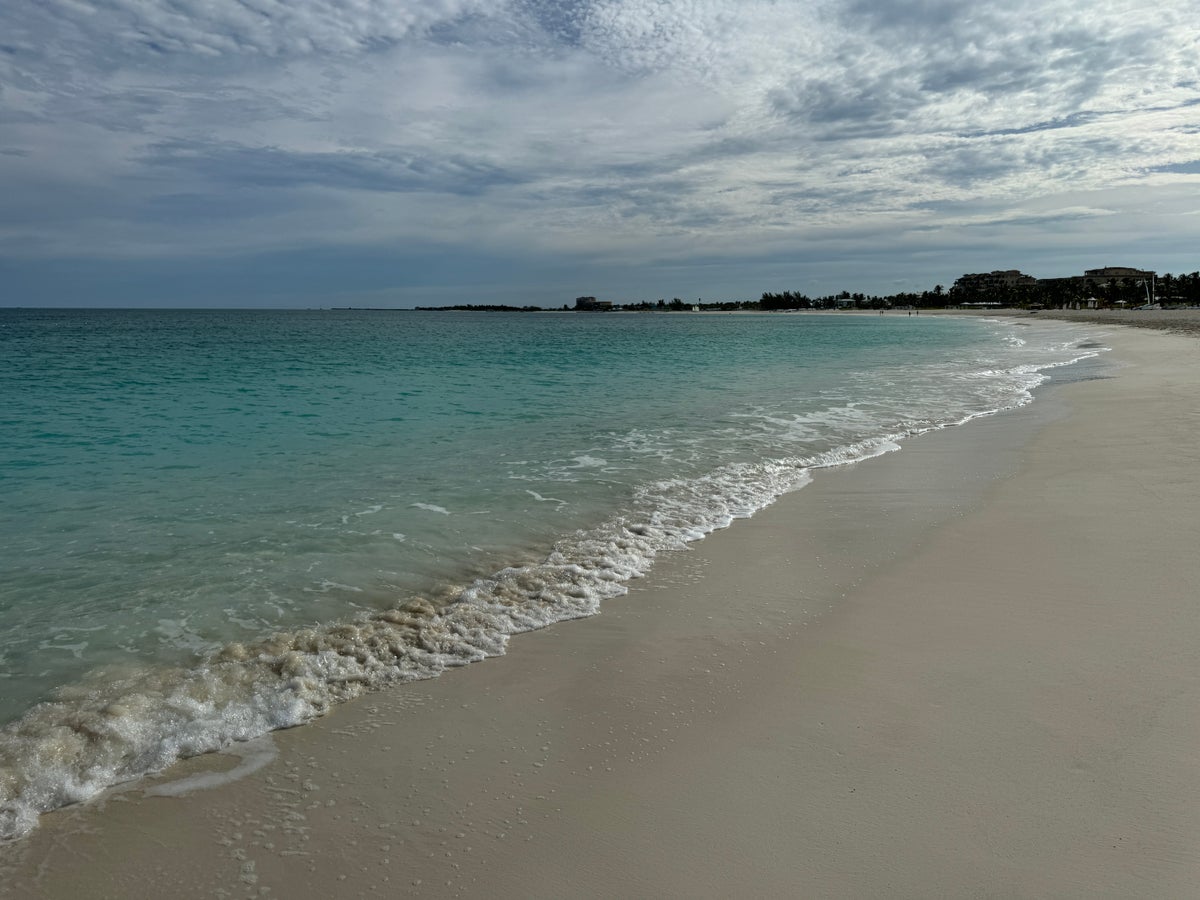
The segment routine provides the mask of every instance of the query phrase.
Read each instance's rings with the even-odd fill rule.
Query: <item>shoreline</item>
[[[607,313],[564,309],[512,310],[512,312],[596,315],[633,315],[646,314],[680,316],[820,316],[893,317],[926,315],[1020,319],[1036,317],[1106,327],[1115,325],[1169,331],[1184,334],[1200,334],[1200,307],[1151,310],[1123,309],[1046,309],[1034,311],[1012,307],[989,309],[974,309],[951,307],[897,307],[882,310],[872,309],[800,309],[763,311],[750,309],[728,310],[712,309],[664,312],[656,310],[617,310]],[[458,312],[489,311],[454,308],[429,307],[410,309],[333,308],[329,311]]]
[[[1092,324],[1103,327],[1118,326],[1165,331],[1188,335],[1200,335],[1200,309],[1187,309],[1159,310],[1125,310],[1115,309],[1093,310],[1049,309],[1035,312],[1018,309],[976,310],[951,309],[939,310],[921,310],[928,315],[954,315],[996,317],[1019,319],[1025,318],[1052,319],[1082,324]]]
[[[357,452],[358,442],[326,436],[327,453],[360,461],[327,473],[323,454],[304,453],[311,490],[333,505],[297,518],[268,515],[256,496],[307,509],[308,502],[260,468],[244,512],[228,493],[219,505],[232,514],[228,524],[196,542],[177,539],[188,518],[189,489],[203,472],[147,478],[185,521],[139,531],[138,490],[112,493],[101,520],[48,511],[28,521],[46,551],[56,531],[83,524],[82,536],[125,518],[127,554],[100,558],[116,563],[94,589],[111,596],[141,597],[158,574],[155,607],[172,606],[177,595],[197,598],[123,646],[109,647],[106,603],[97,595],[79,623],[45,620],[54,653],[36,655],[37,629],[13,634],[18,660],[46,659],[41,675],[17,668],[0,738],[0,842],[29,833],[42,811],[91,799],[107,788],[166,768],[181,756],[197,755],[319,717],[332,704],[380,687],[421,678],[504,651],[508,635],[595,613],[603,599],[625,591],[627,580],[647,574],[655,556],[755,512],[808,479],[810,470],[883,452],[908,436],[1028,402],[1042,370],[1097,351],[1077,339],[1092,329],[947,319],[916,330],[960,336],[965,347],[1003,332],[1009,341],[984,361],[971,350],[954,350],[949,368],[907,347],[914,338],[912,322],[839,321],[829,316],[788,321],[759,319],[735,327],[728,345],[746,345],[714,367],[689,376],[668,362],[653,379],[637,366],[580,380],[605,425],[580,446],[569,426],[559,447],[538,416],[576,415],[551,403],[521,425],[450,426],[440,437],[458,448],[426,486],[405,486],[390,451]],[[873,335],[856,341],[859,364],[829,349],[862,329],[866,325],[897,352],[882,354]],[[229,577],[247,558],[270,563],[266,596],[256,598],[258,576]],[[493,328],[477,328],[460,339],[444,322],[438,329],[455,344],[490,345]],[[426,471],[424,440],[408,440],[399,453],[414,472]],[[236,524],[259,538],[256,554],[224,541]],[[553,498],[521,487],[532,476],[558,495],[557,480],[582,483]],[[856,380],[873,396],[864,409],[849,401]],[[633,355],[648,342],[639,330],[619,341]],[[14,506],[38,509],[39,493],[32,483]],[[152,547],[166,565],[148,570],[136,562]],[[791,357],[797,342],[812,347],[800,372]],[[30,568],[55,566],[34,543]],[[263,443],[282,453],[287,425]],[[671,344],[705,345],[691,328]],[[256,616],[276,620],[270,631],[251,631]],[[471,433],[500,438],[502,446],[484,448]],[[981,378],[946,377],[962,363]],[[20,577],[6,572],[30,604],[39,590],[22,590]],[[713,429],[713,399],[729,420]],[[666,430],[657,435],[664,402],[672,406]],[[95,668],[107,649],[120,666]],[[140,647],[164,658],[139,665]],[[88,594],[63,590],[64,606]],[[494,519],[512,521],[511,533],[502,536]],[[289,415],[291,403],[281,394],[273,405]],[[676,418],[689,397],[697,414]],[[762,368],[738,362],[741,354],[764,361]],[[859,378],[881,364],[889,376]],[[446,406],[425,402],[431,421]],[[614,402],[610,388],[627,389],[624,402]],[[848,379],[821,373],[849,366]],[[358,518],[379,515],[365,534]],[[508,339],[524,339],[524,325],[508,331]],[[525,459],[528,442],[546,451]],[[556,329],[532,329],[544,342]],[[347,508],[338,495],[363,497]],[[825,352],[829,365],[809,368]],[[376,418],[391,434],[391,417]]]
[[[1115,378],[1042,387],[1034,405],[907,441],[902,452],[819,474],[809,486],[660,564],[626,597],[608,601],[602,615],[519,636],[509,656],[353,701],[313,724],[274,736],[278,757],[246,778],[184,798],[145,796],[137,789],[48,815],[29,840],[0,850],[2,883],[17,896],[482,896],[678,896],[981,893],[1174,896],[1198,878],[1195,767],[1197,683],[1189,649],[1200,634],[1188,591],[1200,571],[1187,545],[1198,461],[1187,423],[1164,413],[1195,415],[1198,344],[1182,337],[1121,331],[1110,341],[1123,368]],[[160,783],[237,763],[217,755],[174,767]],[[1106,822],[1137,836],[1126,847],[1099,842]]]

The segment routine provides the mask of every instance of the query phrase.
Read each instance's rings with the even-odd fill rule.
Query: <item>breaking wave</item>
[[[1007,400],[999,406],[938,423],[923,422],[810,457],[730,464],[699,477],[658,480],[635,489],[625,510],[598,525],[561,538],[540,562],[507,568],[436,596],[410,597],[392,608],[333,623],[285,631],[254,643],[230,643],[193,666],[95,670],[86,681],[64,688],[0,731],[0,839],[18,839],[35,827],[39,813],[91,798],[109,786],[161,770],[178,759],[211,751],[322,716],[334,704],[388,685],[435,677],[447,669],[504,654],[510,636],[597,613],[605,600],[627,592],[628,581],[646,575],[660,552],[678,550],[739,518],[748,517],[810,481],[812,470],[855,462],[898,449],[903,438],[1030,402],[1030,390],[1045,377],[1032,369],[1008,372]]]

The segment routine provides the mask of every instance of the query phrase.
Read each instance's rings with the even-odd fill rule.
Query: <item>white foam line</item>
[[[549,497],[545,497],[535,491],[526,488],[526,492],[539,502],[551,502],[566,506],[567,502],[558,498]]]
[[[180,797],[197,791],[215,788],[241,779],[263,768],[279,754],[271,733],[268,733],[249,741],[231,744],[219,752],[239,757],[242,761],[234,768],[225,772],[200,774],[151,786],[143,792],[149,796]]]
[[[324,715],[332,705],[385,685],[437,676],[446,669],[504,653],[510,636],[568,619],[594,615],[606,599],[626,593],[629,580],[646,575],[659,552],[676,549],[754,513],[811,481],[811,469],[849,464],[897,449],[904,438],[998,412],[998,408],[964,414],[958,421],[932,424],[857,442],[813,457],[732,464],[698,477],[665,480],[641,486],[625,514],[560,540],[541,563],[505,569],[464,587],[453,601],[441,607],[417,597],[387,611],[361,614],[355,619],[282,633],[250,645],[231,644],[190,671],[148,668],[32,708],[22,719],[0,729],[0,840],[20,837],[32,829],[40,812],[89,798],[109,786],[161,770],[179,758],[215,750]],[[1032,390],[1056,364],[1042,366],[1023,384],[1013,383],[1010,408],[1032,402]],[[203,787],[225,774],[182,783]],[[444,514],[449,511],[426,503],[413,506]],[[161,790],[184,791],[197,788],[157,786]],[[1090,351],[1076,356],[1074,361],[1098,355]]]
[[[411,507],[449,516],[450,512],[446,508],[436,505],[418,502],[411,504]]]

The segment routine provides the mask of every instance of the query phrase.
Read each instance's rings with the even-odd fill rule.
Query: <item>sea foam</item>
[[[262,639],[232,642],[204,653],[194,665],[161,666],[145,663],[96,669],[0,729],[0,840],[28,834],[41,812],[88,799],[110,786],[160,771],[179,758],[215,750],[319,717],[334,704],[387,685],[434,677],[449,669],[505,653],[511,635],[598,613],[604,601],[627,592],[629,582],[648,573],[659,553],[675,551],[807,484],[815,469],[855,462],[897,449],[907,437],[1029,402],[1045,368],[1096,354],[1063,346],[1047,362],[946,371],[945,378],[969,383],[971,402],[928,413],[917,404],[909,412],[902,390],[876,400],[868,379],[849,402],[828,404],[812,415],[780,415],[770,410],[728,420],[746,423],[747,450],[756,451],[754,417],[763,422],[761,461],[725,463],[697,473],[696,462],[708,451],[659,431],[633,430],[613,438],[613,450],[628,446],[627,467],[644,458],[687,462],[679,477],[651,477],[633,487],[614,512],[595,525],[561,535],[537,562],[499,569],[487,577],[435,592],[401,597],[396,605],[309,627],[290,627]],[[812,454],[772,457],[769,448],[831,429],[866,435]],[[560,474],[558,486],[572,482],[580,470],[607,471],[610,461],[590,452],[550,458],[546,471]],[[441,523],[457,522],[447,506],[423,500],[409,505]],[[186,620],[162,620],[174,641],[194,641]],[[357,586],[325,579],[318,586],[352,592]],[[381,506],[359,506],[353,516],[381,516]],[[534,501],[565,502],[529,489]],[[903,422],[899,429],[876,429],[880,421]],[[392,544],[407,542],[402,532],[389,532]],[[522,479],[534,467],[521,459]],[[892,405],[872,412],[870,403]]]
[[[123,672],[99,671],[0,731],[0,839],[16,839],[34,827],[41,812],[88,799],[109,786],[161,770],[177,759],[211,751],[319,717],[334,704],[387,685],[435,677],[448,669],[505,653],[511,635],[598,613],[604,600],[626,593],[629,580],[646,575],[658,553],[679,549],[758,510],[809,481],[811,467],[849,462],[895,447],[891,441],[873,441],[814,458],[728,466],[697,479],[666,479],[639,488],[628,513],[561,539],[540,563],[506,568],[461,588],[448,601],[416,596],[390,609],[323,626],[281,632],[257,643],[231,643],[192,668],[142,668]]]

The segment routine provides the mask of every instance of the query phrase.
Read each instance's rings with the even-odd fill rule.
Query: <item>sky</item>
[[[502,304],[559,306],[585,294],[615,301],[756,299],[763,291],[895,293],[950,285],[962,273],[1014,268],[1044,278],[1120,264],[1177,273],[1200,269],[1200,20],[1194,0],[814,0],[5,0],[0,5],[0,306],[292,307]]]

